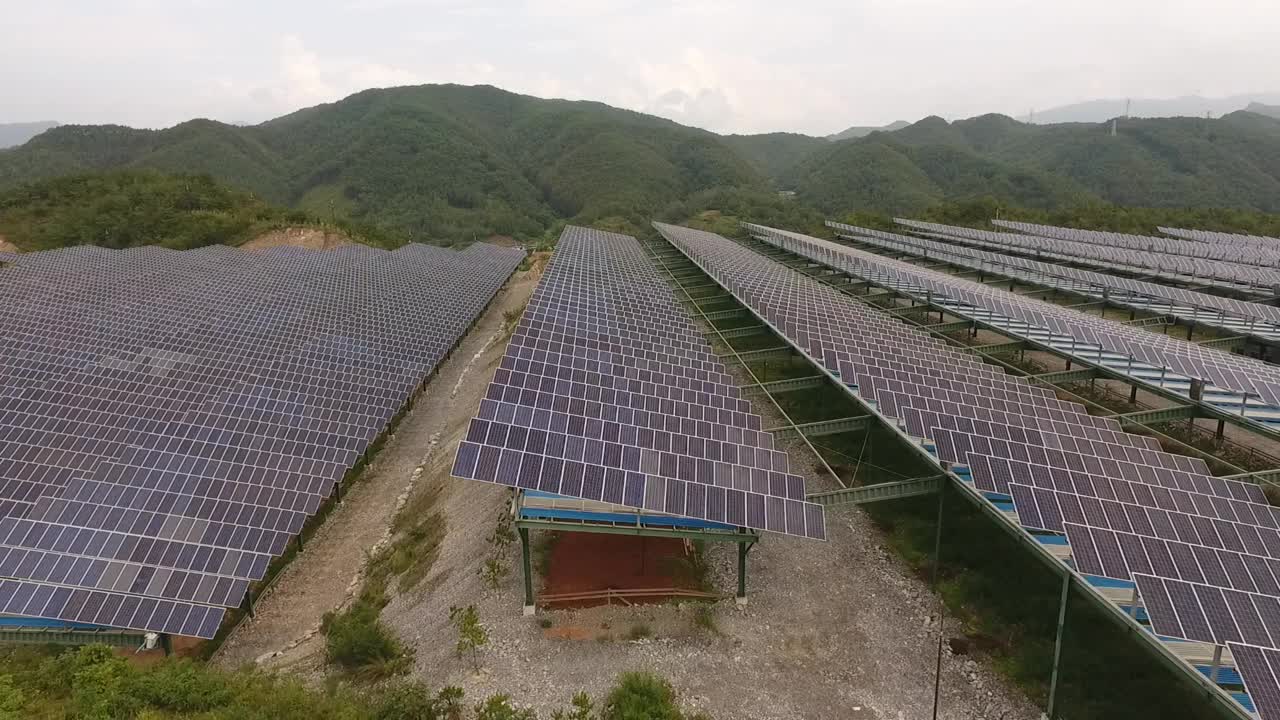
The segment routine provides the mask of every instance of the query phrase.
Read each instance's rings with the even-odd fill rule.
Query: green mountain
[[[826,211],[868,210],[904,213],[918,212],[934,204],[989,196],[1027,208],[1051,208],[1101,202],[1143,207],[1223,207],[1280,213],[1280,120],[1239,111],[1217,120],[1194,118],[1136,119],[1119,121],[1113,137],[1110,124],[1027,125],[1001,115],[987,115],[951,123],[932,116],[896,132],[836,143],[796,164],[780,181]]]
[[[779,178],[785,175],[800,162],[818,150],[827,146],[828,142],[822,139],[800,134],[779,132],[775,133],[751,135],[730,135],[723,138],[724,142],[748,161],[759,172],[768,178]]]
[[[1280,105],[1269,105],[1257,102],[1251,102],[1245,111],[1280,119]]]
[[[734,218],[750,208],[769,213],[788,213],[772,189],[795,190],[791,204],[825,212],[918,213],[941,204],[986,201],[1038,211],[1104,205],[1162,208],[1221,208],[1280,213],[1280,119],[1243,111],[1218,118],[1131,119],[1101,124],[1030,125],[996,114],[951,122],[933,116],[896,130],[836,142],[790,133],[724,137],[659,118],[595,103],[537,99],[488,87],[440,85],[368,91],[247,128],[198,119],[158,132],[114,126],[63,126],[46,131],[20,147],[0,151],[0,192],[39,180],[89,173],[150,170],[169,174],[203,174],[266,203],[335,222],[350,223],[385,237],[459,243],[501,234],[530,240],[549,236],[565,220],[642,233],[652,218],[681,220],[712,209]]]
[[[114,169],[153,169],[167,172],[202,173],[252,192],[269,201],[332,217],[343,217],[424,240],[461,241],[493,235],[539,236],[557,219],[571,218],[582,223],[615,216],[642,225],[663,206],[697,191],[720,186],[768,187],[763,175],[712,133],[597,103],[538,99],[492,88],[439,85],[364,91],[335,103],[309,108],[254,127],[238,127],[201,119],[156,132],[113,126],[64,126],[48,132],[21,147],[0,153],[0,189],[59,175]]]

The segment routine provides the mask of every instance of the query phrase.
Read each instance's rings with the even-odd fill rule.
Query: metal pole
[[[1219,671],[1221,663],[1221,659],[1223,647],[1222,645],[1214,645],[1214,651],[1209,679],[1213,683],[1217,684]]]
[[[935,681],[932,718],[937,720],[938,712],[940,688],[940,677],[944,637],[945,615],[945,602],[939,593],[938,599],[939,607],[938,638],[935,668]],[[936,526],[934,558],[931,581],[931,586],[934,593],[938,595],[938,587],[944,503],[946,488],[945,482],[938,490],[938,512]]]
[[[738,586],[736,598],[737,605],[743,605],[747,604],[746,587],[747,554],[750,546],[747,541],[740,541],[738,544]]]
[[[1056,698],[1062,642],[1071,577],[1071,573],[1064,570],[1056,637],[1047,712],[1048,720],[1053,720]]]
[[[525,598],[523,612],[526,616],[534,614],[536,607],[534,597],[532,579],[532,568],[529,535],[529,528],[519,527],[518,532],[520,537],[522,549],[522,561],[524,580],[524,588]]]

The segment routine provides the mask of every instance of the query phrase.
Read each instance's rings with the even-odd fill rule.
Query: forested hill
[[[1183,118],[1120,120],[1113,137],[1110,124],[1029,125],[996,114],[949,123],[934,117],[901,128],[837,142],[791,133],[724,137],[659,118],[593,103],[538,99],[492,88],[437,85],[368,91],[247,128],[198,119],[159,132],[114,126],[64,126],[47,131],[20,147],[0,152],[0,190],[51,177],[115,170],[151,169],[169,173],[203,173],[273,204],[422,241],[468,241],[496,234],[528,239],[547,236],[564,219],[632,232],[696,198],[727,198],[726,189],[756,203],[774,190],[795,190],[797,203],[832,215],[850,212],[917,213],[940,204],[991,199],[1001,204],[1048,210],[1101,204],[1164,208],[1228,208],[1280,212],[1280,119],[1243,111],[1219,119]]]
[[[47,132],[21,147],[0,153],[0,189],[52,176],[118,168],[150,168],[168,172],[203,173],[277,203],[325,216],[338,216],[394,230],[420,240],[469,240],[493,235],[540,236],[556,219],[571,218],[584,223],[612,217],[642,226],[660,209],[697,191],[720,186],[765,188],[765,177],[712,133],[597,103],[537,99],[492,88],[442,85],[364,91],[333,104],[314,107],[253,127],[237,127],[200,119],[158,132],[114,126],[64,126]]]
[[[934,116],[894,132],[833,144],[802,159],[779,179],[780,186],[796,190],[799,196],[830,212],[863,209],[905,213],[918,211],[938,203],[992,196],[1016,205],[1047,209],[1102,202],[1139,207],[1218,207],[1280,212],[1280,119],[1242,111],[1212,120],[1197,118],[1132,119],[1119,121],[1113,137],[1110,124],[1028,125],[1000,115],[988,115],[950,123]]]

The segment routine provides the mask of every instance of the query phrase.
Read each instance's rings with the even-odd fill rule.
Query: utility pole
[[[1131,99],[1126,99],[1126,106],[1124,115],[1124,119],[1129,119],[1130,117],[1131,103]]]

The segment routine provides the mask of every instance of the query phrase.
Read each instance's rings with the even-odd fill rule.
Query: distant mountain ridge
[[[21,145],[47,130],[58,127],[60,123],[53,121],[44,121],[40,122],[14,123],[0,123],[0,150]]]
[[[1252,103],[1280,104],[1280,92],[1264,92],[1216,98],[1207,98],[1196,95],[1160,99],[1138,98],[1099,99],[1041,110],[1035,110],[1032,121],[1037,124],[1052,124],[1077,122],[1098,123],[1125,116],[1127,106],[1129,116],[1146,118],[1193,117],[1203,118],[1207,113],[1216,118],[1236,111],[1248,109]]]
[[[837,141],[791,133],[721,136],[660,118],[591,102],[538,99],[486,86],[433,85],[366,91],[247,128],[197,119],[163,130],[139,130],[118,126],[62,126],[43,133],[21,147],[0,152],[0,190],[47,178],[121,170],[154,170],[169,174],[203,173],[271,203],[417,240],[459,242],[501,235],[525,239],[544,237],[564,220],[638,232],[669,209],[710,198],[777,197],[772,191],[794,191],[794,204],[833,214],[858,211],[914,213],[942,203],[984,200],[1043,210],[1099,203],[1158,208],[1223,208],[1280,213],[1280,119],[1242,110],[1219,118],[1128,119],[1117,123],[1114,137],[1110,123],[1029,124],[995,114],[951,122],[933,116],[895,130]]]
[[[874,132],[892,132],[909,126],[911,123],[904,121],[896,121],[884,126],[854,126],[838,133],[826,136],[825,139],[833,142],[864,137]]]

